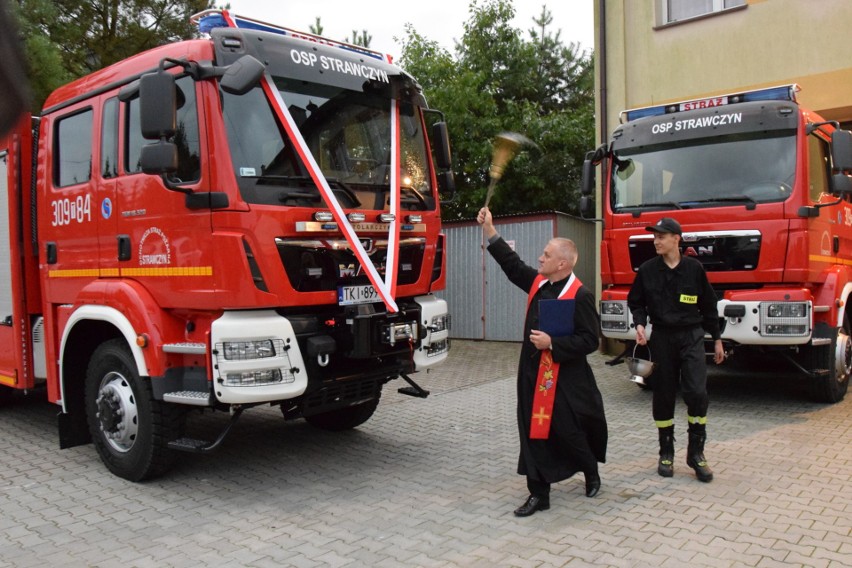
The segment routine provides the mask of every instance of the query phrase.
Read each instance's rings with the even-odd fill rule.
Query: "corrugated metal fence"
[[[509,341],[520,341],[527,294],[509,282],[496,263],[485,250],[481,227],[475,221],[444,222],[444,231],[447,236],[447,289],[439,295],[447,300],[452,318],[451,338]],[[598,245],[596,241],[594,223],[555,212],[498,217],[493,220],[501,236],[510,243],[527,264],[537,267],[537,260],[547,242],[555,236],[570,238],[577,244],[580,257],[574,273],[591,289],[596,288],[595,257]]]

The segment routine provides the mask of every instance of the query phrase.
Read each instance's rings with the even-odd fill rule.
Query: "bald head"
[[[576,245],[572,240],[565,238],[558,237],[550,240],[544,250],[539,260],[539,274],[548,278],[552,283],[566,278],[573,270],[578,258],[578,251]]]

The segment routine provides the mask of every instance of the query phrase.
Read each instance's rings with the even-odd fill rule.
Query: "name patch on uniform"
[[[692,304],[696,304],[697,302],[697,295],[693,295],[681,294],[680,297],[680,302],[683,303]]]

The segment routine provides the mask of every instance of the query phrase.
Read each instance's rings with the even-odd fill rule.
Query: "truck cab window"
[[[177,114],[177,130],[173,140],[178,149],[178,168],[174,176],[180,183],[190,183],[200,179],[201,163],[197,105],[195,91],[195,84],[191,77],[185,76],[176,80],[178,105]],[[142,137],[139,114],[139,99],[135,97],[126,106],[126,136],[125,171],[129,173],[141,173],[140,157],[142,147],[152,142]]]
[[[112,178],[118,176],[118,103],[117,98],[113,97],[105,102],[103,109],[101,132],[101,166],[100,170],[103,178]]]
[[[815,202],[819,201],[821,194],[829,193],[829,188],[828,184],[830,163],[827,143],[814,133],[808,139],[809,184],[809,195],[811,200]]]
[[[86,182],[91,178],[92,156],[93,111],[89,109],[62,119],[57,122],[54,144],[54,182],[56,186],[63,187]]]

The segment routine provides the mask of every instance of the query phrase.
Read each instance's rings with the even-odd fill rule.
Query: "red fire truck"
[[[444,361],[449,350],[447,303],[433,294],[446,286],[445,240],[442,232],[438,190],[453,190],[447,129],[438,112],[428,109],[417,82],[380,53],[239,17],[225,11],[208,11],[194,18],[210,36],[155,48],[68,84],[50,95],[39,117],[27,117],[0,142],[1,238],[0,306],[0,398],[46,385],[47,398],[58,405],[61,448],[93,441],[109,471],[135,481],[165,472],[179,450],[206,452],[217,446],[243,410],[258,405],[279,405],[285,419],[302,418],[323,429],[342,430],[360,425],[374,413],[384,384],[399,377],[410,383],[399,391],[421,397],[429,394],[408,376]],[[231,418],[216,441],[184,438],[188,409],[229,410]]]
[[[601,245],[602,299],[601,303],[602,333],[629,345],[636,335],[626,298],[639,264],[654,256],[653,235],[643,229],[665,216],[677,219],[683,227],[682,253],[701,260],[718,295],[718,310],[725,348],[744,358],[756,349],[788,362],[810,382],[818,400],[835,403],[845,396],[852,367],[852,351],[849,296],[852,291],[852,190],[852,134],[800,106],[796,101],[797,86],[791,85],[625,111],[609,143],[589,155],[584,165],[581,210],[590,211],[596,163],[606,163],[602,192],[603,237]]]

